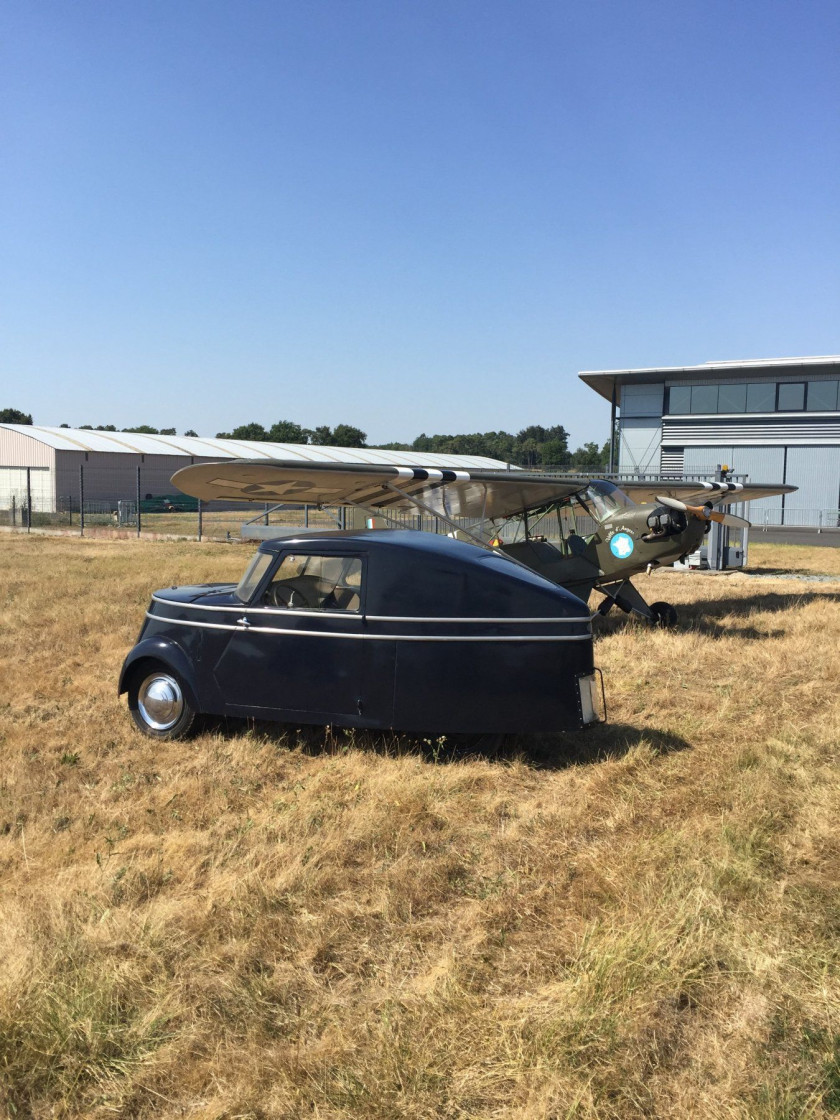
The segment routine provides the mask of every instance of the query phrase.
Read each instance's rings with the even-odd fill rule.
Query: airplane
[[[714,521],[731,528],[749,528],[749,521],[713,507],[793,492],[796,486],[751,483],[655,481],[614,483],[593,477],[555,477],[519,469],[449,469],[351,463],[235,459],[187,466],[173,474],[171,482],[185,493],[205,501],[219,500],[353,508],[379,522],[409,510],[435,517],[449,529],[451,535],[497,551],[544,576],[586,601],[594,590],[604,596],[596,613],[604,616],[613,606],[660,626],[674,625],[677,610],[667,602],[648,603],[631,581],[634,575],[676,562],[695,552]]]

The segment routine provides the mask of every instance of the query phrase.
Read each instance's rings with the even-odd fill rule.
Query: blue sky
[[[151,424],[208,434],[253,420],[358,425],[377,443],[420,434],[564,424],[574,445],[607,438],[608,406],[576,378],[579,370],[840,352],[840,6],[835,2],[501,2],[497,0],[273,0],[4,0],[0,67],[0,406],[31,411],[37,424]]]

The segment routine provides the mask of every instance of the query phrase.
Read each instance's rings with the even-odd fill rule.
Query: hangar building
[[[279,459],[321,462],[362,462],[409,466],[448,467],[457,459],[462,468],[503,468],[507,465],[491,458],[350,448],[142,434],[0,423],[0,509],[8,509],[14,502],[20,508],[30,494],[32,511],[55,512],[78,510],[82,487],[86,504],[98,502],[115,509],[120,501],[133,499],[139,493],[144,497],[172,494],[171,475],[184,466],[230,458]]]
[[[727,465],[735,475],[747,475],[752,482],[792,484],[800,488],[792,494],[751,503],[749,515],[754,524],[837,525],[840,509],[840,356],[745,361],[713,362],[697,366],[580,372],[581,379],[612,404],[613,426],[619,431],[613,466],[619,473],[667,477],[713,473],[718,465]]]

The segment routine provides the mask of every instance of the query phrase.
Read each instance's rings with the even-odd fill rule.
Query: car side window
[[[358,557],[294,553],[283,557],[264,596],[265,605],[276,608],[358,612],[361,607],[362,581],[362,560]]]

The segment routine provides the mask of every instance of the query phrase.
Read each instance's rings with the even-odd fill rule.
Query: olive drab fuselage
[[[633,577],[652,568],[671,564],[696,551],[708,529],[708,522],[665,507],[636,506],[616,487],[610,487],[611,493],[621,496],[622,504],[608,509],[602,505],[595,509],[585,498],[581,501],[582,511],[595,520],[595,530],[584,537],[576,533],[574,518],[563,526],[555,538],[530,533],[522,540],[500,545],[502,551],[586,600],[594,589],[605,595],[606,600],[600,609],[603,614],[614,603],[627,612],[632,611],[648,619],[657,620],[638,591],[629,583]],[[559,507],[558,517],[570,507]]]

